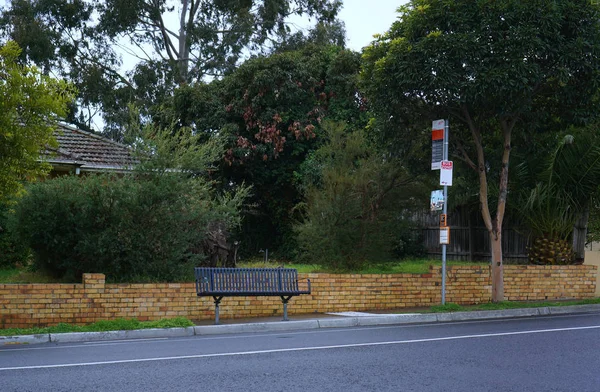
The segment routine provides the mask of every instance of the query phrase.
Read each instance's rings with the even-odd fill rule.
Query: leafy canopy
[[[15,42],[10,41],[0,48],[0,118],[0,200],[18,193],[22,188],[22,181],[44,175],[50,167],[40,162],[40,154],[46,146],[54,143],[53,136],[54,123],[67,114],[67,105],[73,100],[74,89],[67,83],[42,74],[36,67],[18,65],[18,58],[21,51]]]
[[[563,126],[593,121],[599,114],[597,102],[600,83],[600,7],[593,2],[574,0],[547,1],[489,0],[414,0],[399,9],[400,16],[388,32],[377,39],[364,53],[364,85],[377,119],[373,125],[391,144],[408,135],[399,130],[411,129],[408,125],[438,118],[451,118],[456,154],[478,173],[481,211],[492,245],[493,301],[503,300],[501,234],[508,193],[508,175],[513,132],[524,133],[558,122]],[[498,194],[494,212],[489,201],[488,172],[497,173]]]
[[[7,8],[0,13],[0,29],[5,36],[18,42],[24,49],[21,59],[33,62],[48,72],[52,71],[72,81],[80,92],[77,103],[82,108],[70,119],[80,126],[90,126],[92,118],[100,112],[111,135],[117,139],[122,137],[117,126],[126,121],[127,115],[124,110],[130,102],[145,110],[170,95],[176,86],[202,80],[207,75],[218,76],[235,68],[242,58],[268,50],[291,34],[287,18],[294,15],[307,15],[326,25],[333,22],[341,4],[340,0],[83,0],[68,1],[44,0],[13,0]],[[137,63],[128,71],[121,70],[123,50]]]
[[[363,130],[347,131],[343,124],[327,121],[322,128],[328,140],[308,158],[305,164],[315,175],[305,176],[303,186],[306,201],[296,206],[303,214],[303,221],[295,226],[302,255],[308,262],[321,264],[334,269],[354,269],[362,267],[368,262],[379,262],[392,259],[395,248],[414,237],[399,232],[403,215],[412,205],[416,195],[420,193],[422,201],[425,197],[420,179],[410,175],[400,162],[384,158],[367,140]]]
[[[292,227],[293,207],[304,198],[296,187],[302,174],[299,169],[306,156],[324,141],[322,122],[327,119],[348,122],[348,128],[360,128],[366,124],[367,116],[357,88],[357,80],[360,63],[359,54],[339,47],[305,44],[298,50],[280,52],[251,59],[221,79],[209,83],[179,88],[157,118],[166,124],[175,123],[181,126],[189,126],[199,137],[209,140],[215,133],[223,138],[226,150],[216,177],[220,178],[223,185],[246,183],[253,186],[253,195],[249,201],[254,206],[244,219],[241,249],[254,255],[259,249],[286,250],[282,256],[291,257],[294,246]]]
[[[595,99],[599,87],[598,74],[600,43],[600,23],[598,8],[589,2],[563,0],[559,1],[535,0],[524,2],[514,0],[486,1],[415,0],[399,9],[401,15],[388,32],[379,37],[364,53],[364,84],[374,110],[393,123],[398,120],[389,118],[390,114],[403,119],[407,118],[406,107],[431,117],[449,115],[462,121],[492,122],[487,130],[494,131],[499,121],[520,121],[537,116],[547,120],[556,115],[553,119],[567,124],[575,120],[588,120],[597,114]]]

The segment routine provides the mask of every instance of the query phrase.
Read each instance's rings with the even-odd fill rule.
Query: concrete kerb
[[[380,316],[364,317],[358,317],[358,325],[361,326],[387,325],[400,324],[427,323],[437,322],[437,318],[436,314],[397,314]]]
[[[338,328],[364,326],[429,323],[492,319],[528,317],[596,312],[600,312],[600,304],[593,305],[581,305],[558,307],[524,308],[517,309],[445,313],[411,314],[384,314],[362,317],[329,318],[291,321],[268,322],[199,326],[183,328],[153,329],[122,331],[96,332],[62,333],[12,336],[0,336],[0,345],[33,344],[55,342],[68,343],[91,341],[180,337],[199,335],[206,335],[303,330],[307,330],[323,328]]]
[[[258,332],[270,332],[296,330],[315,329],[319,328],[319,320],[287,321],[238,324],[215,325],[207,326],[199,326],[193,327],[195,335],[204,335],[227,334],[237,333]]]
[[[29,335],[7,336],[0,336],[0,346],[5,345],[12,345],[33,344],[46,343],[50,342],[50,334],[37,334],[35,335]]]
[[[584,313],[589,312],[600,311],[600,304],[591,304],[589,305],[577,305],[557,307],[551,307],[545,308],[548,310],[548,314],[557,315],[575,313]]]
[[[176,328],[154,329],[130,330],[98,332],[84,332],[62,333],[56,333],[50,334],[50,342],[59,342],[64,343],[111,340],[136,339],[161,338],[177,337],[194,336],[194,327],[188,327],[186,328]]]
[[[523,308],[521,309],[497,310],[464,312],[442,313],[437,314],[437,321],[440,322],[463,321],[474,320],[497,319],[503,318],[524,317],[528,317],[539,316],[547,313],[540,312],[540,309],[548,309],[546,308]]]

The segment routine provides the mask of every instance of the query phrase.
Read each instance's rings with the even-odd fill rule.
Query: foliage
[[[201,138],[216,134],[224,139],[226,151],[216,176],[224,186],[244,183],[253,186],[253,196],[249,199],[241,234],[241,249],[246,256],[254,256],[261,249],[277,250],[282,257],[293,258],[295,249],[292,219],[294,205],[303,200],[297,186],[300,180],[299,168],[310,152],[323,142],[322,122],[327,118],[347,122],[350,127],[361,128],[368,121],[357,90],[357,78],[361,59],[357,53],[330,46],[320,46],[309,44],[290,52],[277,52],[272,55],[248,60],[235,71],[216,81],[178,89],[173,100],[156,116],[162,123],[189,126]]]
[[[0,203],[0,268],[9,268],[18,265],[25,265],[30,255],[30,250],[14,235],[16,234],[9,229],[9,220],[11,217],[9,204],[4,203]]]
[[[138,128],[136,132],[138,136],[134,143],[134,153],[140,160],[141,164],[136,168],[138,172],[165,173],[179,172],[185,176],[206,178],[208,173],[215,170],[218,162],[222,157],[224,149],[223,139],[213,135],[208,138],[204,135],[196,133],[189,127],[181,127],[177,128],[173,126],[162,128],[153,124],[142,126],[137,124]]]
[[[372,126],[391,144],[401,145],[394,135],[410,140],[414,132],[425,127],[415,125],[419,116],[426,119],[450,118],[453,124],[454,153],[478,173],[481,210],[492,243],[493,298],[498,301],[503,299],[501,235],[508,192],[508,174],[513,133],[528,133],[558,123],[564,128],[569,125],[593,120],[598,116],[597,101],[600,81],[600,8],[595,3],[572,0],[554,1],[535,0],[524,2],[515,0],[483,1],[415,0],[400,8],[401,15],[388,32],[381,36],[365,50],[363,78],[367,97],[377,117]],[[498,184],[497,203],[490,203],[489,179]]]
[[[34,266],[64,279],[79,280],[83,272],[102,272],[112,281],[172,281],[180,279],[194,266],[202,262],[202,242],[208,222],[219,220],[229,226],[239,224],[239,208],[245,193],[216,197],[206,182],[176,173],[157,173],[149,172],[118,177],[109,175],[78,177],[63,177],[32,185],[16,207],[16,225],[14,229],[35,254]]]
[[[321,170],[319,183],[305,185],[306,203],[301,205],[305,214],[303,222],[297,225],[298,239],[302,252],[302,258],[336,269],[356,269],[371,261],[378,261],[390,259],[394,245],[394,224],[397,217],[406,206],[419,187],[416,179],[408,175],[405,169],[396,162],[390,161],[369,146],[362,132],[358,131],[346,133],[343,125],[327,122],[324,128],[328,142],[315,151],[313,160]]]
[[[591,199],[590,204],[590,218],[588,226],[587,239],[586,238],[587,243],[600,242],[600,195],[600,189],[594,194],[597,195]]]
[[[147,109],[171,94],[175,86],[201,80],[207,76],[218,76],[235,67],[243,58],[269,49],[272,42],[284,41],[291,31],[285,19],[291,16],[311,16],[319,23],[329,24],[334,21],[341,4],[339,0],[249,0],[245,1],[219,0],[107,0],[97,1],[13,0],[0,15],[0,30],[23,47],[22,59],[37,64],[46,72],[54,72],[72,81],[79,88],[78,105],[82,108],[70,119],[82,127],[90,126],[94,116],[101,112],[109,134],[118,140],[122,137],[119,126],[127,119],[126,107],[128,103],[136,103],[148,115]],[[118,51],[124,51],[138,62],[131,70],[121,71],[122,59]]]
[[[595,125],[578,131],[576,136],[570,135],[565,136],[553,153],[536,165],[530,166],[526,160],[516,168],[516,178],[521,177],[521,183],[528,181],[534,184],[534,189],[522,188],[516,207],[522,220],[531,231],[534,239],[530,252],[530,261],[534,263],[564,264],[575,261],[572,246],[569,242],[575,223],[590,205],[592,198],[598,191],[598,179],[600,175],[600,149],[597,142],[599,128]]]
[[[426,250],[424,245],[424,241],[422,233],[422,225],[419,223],[413,220],[410,213],[411,209],[407,209],[406,213],[398,215],[394,221],[393,226],[393,246],[392,253],[395,258],[402,259],[426,257]]]
[[[545,235],[544,236],[536,238],[528,251],[528,259],[530,263],[542,265],[569,265],[575,263],[575,257],[572,245],[568,240],[558,239],[555,237],[549,237]]]
[[[40,154],[46,146],[53,143],[53,130],[57,119],[66,115],[67,105],[73,98],[73,89],[66,83],[42,74],[37,68],[18,65],[20,50],[15,42],[9,41],[0,48],[0,126],[0,202],[20,191],[24,180],[43,176],[50,167],[39,162]]]

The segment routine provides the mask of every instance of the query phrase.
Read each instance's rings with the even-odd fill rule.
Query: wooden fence
[[[463,209],[449,212],[447,217],[450,230],[450,243],[447,247],[447,260],[473,261],[489,261],[491,258],[489,234],[484,225],[481,215],[478,211],[472,212]],[[508,263],[517,264],[527,264],[527,257],[528,236],[524,232],[517,229],[514,224],[509,221],[504,222],[502,234],[503,260]],[[439,242],[439,213],[424,212],[415,216],[414,219],[420,223],[421,227],[424,246],[429,257],[441,257],[442,248]]]

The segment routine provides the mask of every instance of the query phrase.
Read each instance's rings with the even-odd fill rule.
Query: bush
[[[401,217],[394,226],[394,242],[393,255],[399,259],[406,259],[410,258],[417,259],[425,257],[427,254],[423,238],[422,227],[417,223],[411,220],[410,217]]]
[[[312,169],[320,167],[320,172],[303,178],[306,203],[300,206],[304,213],[303,222],[295,227],[301,252],[300,260],[340,270],[356,270],[368,263],[391,260],[395,252],[406,254],[414,251],[415,245],[410,233],[398,237],[398,227],[406,224],[400,217],[421,189],[418,179],[410,175],[404,165],[389,159],[382,159],[382,155],[370,145],[361,131],[349,133],[340,124],[324,123],[324,129],[327,133],[328,141],[311,156]]]
[[[30,249],[21,242],[13,231],[9,229],[10,224],[9,221],[11,217],[9,205],[0,202],[0,268],[12,268],[19,264],[25,265],[30,255]]]
[[[243,194],[218,198],[212,195],[207,183],[171,173],[167,174],[141,174],[121,176],[108,175],[76,176],[63,177],[30,186],[26,195],[20,200],[15,209],[16,223],[15,229],[19,236],[34,251],[34,266],[64,280],[79,280],[83,272],[102,272],[111,281],[177,281],[190,274],[191,268],[203,261],[202,244],[209,222],[219,221],[230,227],[238,223],[238,210]]]

